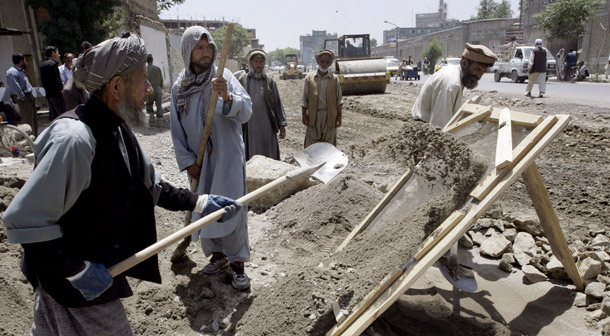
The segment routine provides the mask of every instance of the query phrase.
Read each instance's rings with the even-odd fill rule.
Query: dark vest
[[[546,73],[546,62],[547,58],[546,51],[541,47],[537,47],[533,49],[534,57],[532,68],[531,72],[534,73],[534,72],[539,73]]]
[[[62,226],[63,234],[60,244],[68,255],[77,255],[83,259],[110,267],[148,246],[156,242],[156,235],[153,197],[143,182],[143,162],[140,148],[130,128],[119,118],[97,97],[93,97],[85,104],[63,114],[58,118],[70,118],[80,120],[89,126],[96,140],[95,156],[91,165],[91,185],[83,191],[74,205],[58,222]],[[32,258],[28,258],[28,250],[24,249],[24,265],[28,279],[36,281],[62,305],[70,307],[80,307],[103,303],[133,295],[125,276],[161,283],[156,255],[114,278],[112,286],[99,297],[94,300],[87,302],[77,290],[55,270],[46,267]],[[118,145],[115,132],[121,127],[130,162],[132,177],[128,170]]]
[[[269,117],[273,131],[277,133],[279,129],[278,125],[277,118],[275,111],[276,107],[276,103],[273,97],[271,87],[273,79],[264,76],[263,80],[265,81],[264,90],[264,95]],[[248,87],[251,75],[250,77],[248,73],[242,73],[239,79],[240,82],[246,91],[248,91]],[[243,126],[245,127],[245,123]]]

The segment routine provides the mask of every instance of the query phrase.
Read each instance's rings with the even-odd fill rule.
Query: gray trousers
[[[244,222],[242,226],[238,226],[232,233],[227,236],[219,238],[201,238],[202,249],[206,257],[210,256],[213,252],[219,252],[225,254],[228,258],[230,262],[238,262],[236,261],[247,262],[250,260],[250,253],[248,231],[246,222]]]
[[[119,299],[103,304],[79,308],[73,308],[62,306],[39,286],[35,291],[34,322],[30,332],[30,336],[52,336],[93,335],[99,336],[104,335],[129,336],[133,336],[123,305]]]
[[[317,110],[314,126],[307,126],[305,139],[304,144],[304,149],[315,143],[322,142],[326,142],[336,146],[337,128],[332,125],[334,127],[330,127],[327,124],[327,110],[326,109],[322,110]]]
[[[153,93],[147,97],[146,110],[150,115],[154,112],[153,107],[153,103],[155,103],[156,107],[156,116],[159,118],[163,117],[162,102],[163,95],[162,90],[162,88],[158,86],[154,86],[156,87],[153,87]]]
[[[34,98],[32,93],[27,93],[23,100],[16,99],[19,109],[19,113],[21,117],[21,122],[29,124],[31,126],[33,135],[38,136],[38,125],[36,107]]]

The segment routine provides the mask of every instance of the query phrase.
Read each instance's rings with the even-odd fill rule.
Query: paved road
[[[573,83],[556,81],[554,76],[547,83],[546,93],[544,100],[547,101],[573,103],[594,106],[610,108],[610,83],[601,83],[581,82]],[[479,82],[477,89],[485,91],[489,91],[494,90],[501,93],[520,96],[524,95],[527,82],[523,83],[512,83],[509,78],[504,78],[499,82],[495,82],[492,73],[486,73]],[[420,81],[414,81],[423,83],[431,76],[423,75]],[[537,96],[538,92],[537,84],[532,91],[533,96]],[[392,81],[396,80],[392,77]]]

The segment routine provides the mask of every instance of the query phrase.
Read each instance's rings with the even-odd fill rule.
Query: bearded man
[[[462,106],[462,96],[464,87],[471,89],[475,88],[483,74],[495,63],[497,57],[490,49],[483,45],[473,45],[466,43],[459,66],[448,66],[435,73],[423,86],[412,108],[412,114],[414,119],[424,121],[442,128],[447,124],[453,115]]]
[[[113,278],[107,268],[156,242],[154,206],[158,205],[170,210],[189,210],[208,213],[227,205],[223,218],[228,221],[242,205],[230,199],[214,195],[198,196],[185,189],[178,189],[159,179],[149,158],[144,154],[129,125],[137,127],[145,125],[144,102],[152,88],[146,77],[146,49],[143,41],[135,34],[126,33],[119,37],[102,42],[79,57],[73,77],[77,84],[91,91],[93,96],[87,103],[58,117],[36,140],[37,158],[36,167],[31,176],[6,210],[3,219],[9,242],[23,245],[22,265],[25,275],[35,290],[34,321],[30,335],[133,335],[120,299],[133,295],[125,276],[161,283],[156,255]]]
[[[262,155],[276,160],[280,160],[280,153],[277,133],[279,132],[279,138],[284,139],[286,135],[286,118],[277,87],[276,82],[271,78],[264,74],[264,68],[267,55],[262,49],[252,49],[246,56],[249,66],[249,72],[244,73],[240,76],[239,80],[242,86],[246,89],[252,100],[252,115],[249,121],[243,125],[243,131],[247,161],[255,155]]]
[[[224,70],[222,78],[216,78],[217,69],[214,63],[217,53],[217,48],[210,33],[204,28],[199,26],[192,26],[184,31],[181,43],[181,51],[186,68],[182,70],[172,87],[171,96],[171,132],[178,166],[181,171],[186,170],[190,179],[195,178],[199,180],[197,193],[216,193],[237,199],[246,194],[245,158],[244,145],[242,138],[242,124],[250,119],[252,112],[251,100],[247,93],[230,71]],[[228,272],[232,279],[232,286],[239,290],[247,290],[250,286],[250,281],[245,273],[244,265],[250,258],[250,252],[247,225],[247,211],[243,211],[230,221],[220,224],[214,222],[193,235],[193,240],[200,239],[204,254],[211,257],[210,263],[201,270],[206,274],[213,274],[230,265]],[[214,113],[210,136],[201,167],[196,164],[198,152],[213,91],[218,92],[219,98]],[[193,222],[201,215],[194,213],[192,217]]]

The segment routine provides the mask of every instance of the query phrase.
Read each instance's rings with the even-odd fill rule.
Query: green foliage
[[[427,58],[430,62],[429,72],[433,74],[434,68],[434,64],[436,64],[437,60],[442,56],[444,49],[441,43],[435,37],[432,41],[425,46],[423,50],[421,55],[422,59]]]
[[[376,39],[375,38],[371,38],[373,39],[370,39],[370,47],[372,48],[376,47],[378,43]]]
[[[538,22],[537,27],[545,30],[547,35],[551,38],[556,38],[568,40],[577,38],[585,32],[586,26],[596,12],[600,9],[604,2],[603,0],[558,0],[558,1],[547,5],[542,11],[532,17]]]
[[[298,49],[287,47],[288,48],[281,49],[277,49],[268,53],[268,63],[272,63],[273,61],[277,61],[281,63],[281,64],[285,64],[285,55],[290,54],[295,54],[299,57],[299,61],[301,62],[300,55],[300,50]],[[318,51],[322,49],[322,44],[320,44],[319,47],[320,48]]]
[[[251,36],[245,28],[238,24],[235,24],[231,38],[228,54],[228,58],[235,58],[244,56],[243,48],[250,44]],[[219,52],[221,52],[224,40],[226,34],[227,26],[224,26],[211,32],[214,41],[218,48]]]
[[[103,24],[110,18],[113,11],[113,7],[120,4],[120,0],[26,0],[26,4],[35,8],[43,8],[48,12],[49,18],[42,20],[39,26],[40,31],[45,37],[44,44],[57,46],[62,54],[68,52],[76,54],[80,54],[80,44],[85,40],[90,42],[95,45],[108,37],[108,27]]]
[[[503,0],[499,3],[494,0],[480,0],[479,6],[477,8],[477,16],[470,18],[473,20],[479,20],[499,18],[511,18],[513,14],[510,4],[508,0]]]
[[[179,5],[185,2],[185,0],[157,0],[157,11],[159,15],[162,12],[160,11],[166,10],[170,8],[175,5]]]

